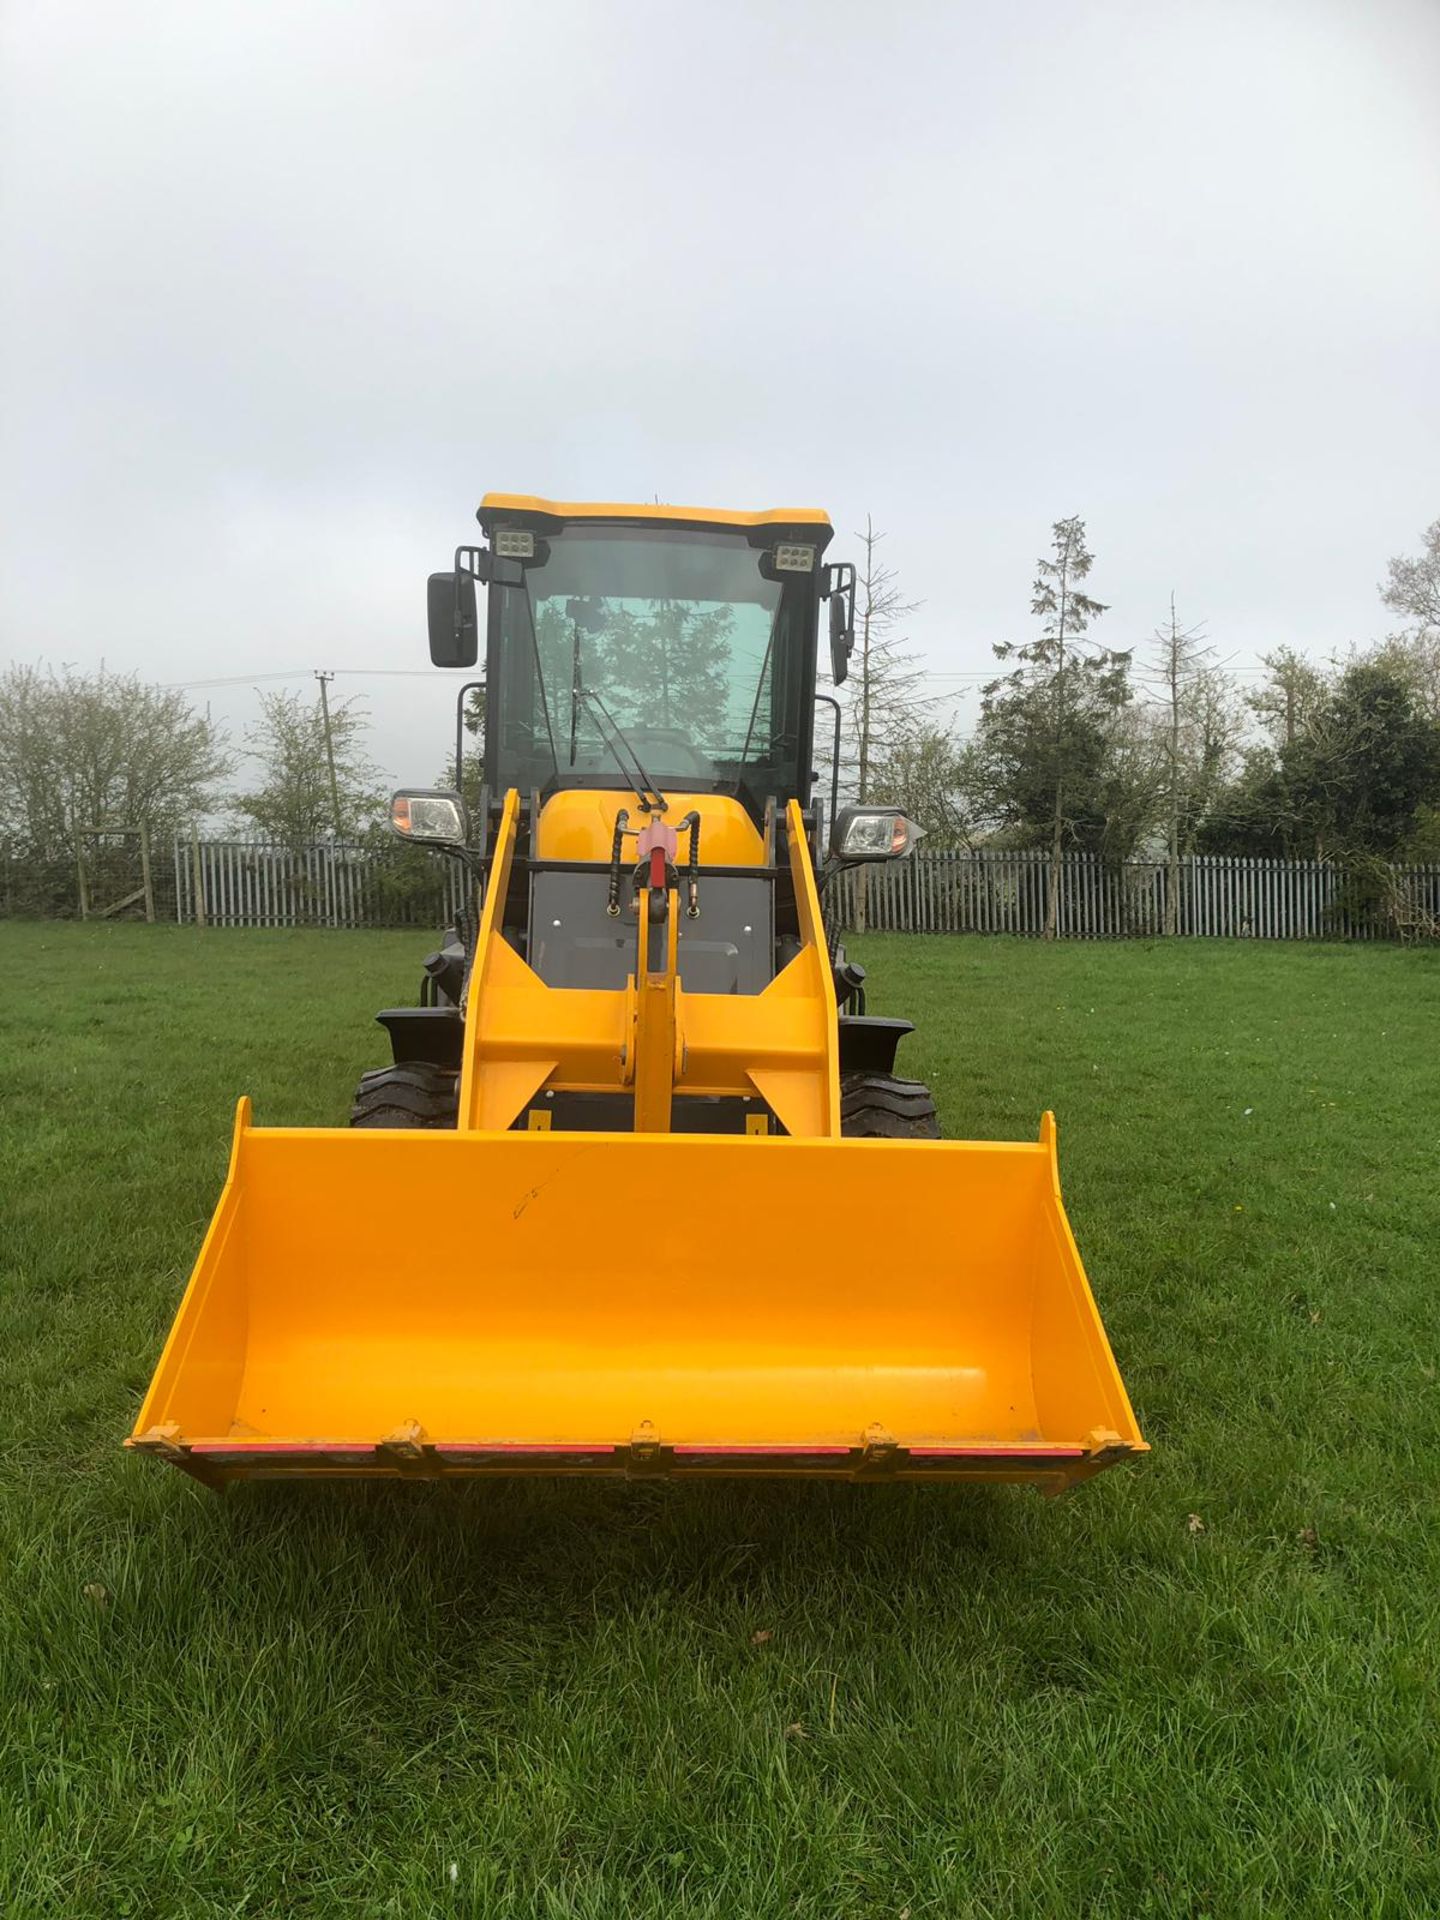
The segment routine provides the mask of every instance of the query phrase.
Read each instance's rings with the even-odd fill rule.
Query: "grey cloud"
[[[308,667],[423,668],[422,578],[467,531],[488,485],[593,497],[829,505],[843,535],[873,510],[920,612],[913,632],[939,675],[983,672],[991,640],[1024,630],[1032,563],[1055,516],[1086,514],[1115,644],[1147,634],[1173,588],[1240,665],[1282,640],[1322,655],[1385,627],[1373,582],[1435,515],[1440,413],[1440,135],[1432,104],[1440,14],[1427,0],[1216,0],[1216,4],[903,5],[428,4],[27,4],[6,10],[3,43],[3,646],[14,656],[109,661],[169,680]],[[448,684],[365,680],[378,754],[395,775],[426,776],[445,751]],[[239,725],[244,689],[211,696]]]

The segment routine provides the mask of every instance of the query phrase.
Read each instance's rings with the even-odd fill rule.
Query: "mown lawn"
[[[1226,945],[1043,946],[996,940],[870,939],[871,1008],[917,1018],[909,1068],[934,1080],[952,1135],[1031,1137],[1043,1106],[1057,1109],[1069,1210],[1153,1455],[1055,1503],[1012,1489],[578,1482],[240,1490],[223,1500],[120,1450],[219,1186],[237,1092],[252,1092],[260,1122],[339,1122],[358,1071],[384,1056],[373,1008],[412,995],[423,941],[397,936],[0,926],[0,1912],[11,1916],[810,1916],[1430,1915],[1440,1910],[1440,1192],[1440,955],[1379,949]],[[810,1242],[799,1222],[795,1248],[762,1248],[779,1285]],[[886,1285],[904,1285],[903,1219]]]

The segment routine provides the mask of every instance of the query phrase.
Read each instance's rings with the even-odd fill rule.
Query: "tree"
[[[1282,766],[1296,815],[1314,842],[1318,857],[1368,854],[1393,859],[1413,831],[1421,807],[1440,800],[1440,730],[1419,710],[1409,684],[1382,664],[1361,661],[1347,668],[1303,736],[1282,753]]]
[[[1095,788],[1093,813],[1099,824],[1090,846],[1112,864],[1121,864],[1144,846],[1152,847],[1163,832],[1166,798],[1166,730],[1160,712],[1153,704],[1128,700],[1116,707],[1104,731],[1103,755]]]
[[[1388,579],[1380,588],[1383,603],[1406,618],[1410,624],[1404,631],[1390,636],[1369,656],[1375,663],[1387,667],[1409,683],[1421,707],[1432,722],[1440,723],[1440,519],[1425,530],[1425,550],[1418,558],[1395,557],[1388,564]]]
[[[1278,750],[1295,744],[1326,697],[1330,684],[1328,674],[1291,648],[1282,647],[1262,657],[1269,674],[1268,682],[1247,698],[1249,706]]]
[[[1333,675],[1290,647],[1282,647],[1262,657],[1268,678],[1243,701],[1262,726],[1264,741],[1244,749],[1239,769],[1231,771],[1238,737],[1215,744],[1219,765],[1207,806],[1194,825],[1194,846],[1202,852],[1256,858],[1303,857],[1314,853],[1314,838],[1298,812],[1289,769],[1331,694]]]
[[[1382,667],[1407,684],[1419,708],[1433,724],[1440,724],[1440,628],[1421,628],[1387,637],[1361,657],[1370,663]]]
[[[880,562],[878,549],[886,536],[875,528],[868,514],[864,533],[857,534],[864,552],[857,574],[855,648],[850,663],[846,715],[855,798],[862,804],[871,800],[875,773],[903,738],[912,732],[935,701],[922,692],[924,676],[900,631],[921,603],[903,600],[896,570]]]
[[[1418,558],[1394,557],[1388,562],[1387,579],[1379,588],[1384,604],[1405,616],[1418,629],[1440,634],[1440,520],[1436,520],[1424,533],[1425,550]]]
[[[301,849],[335,834],[338,818],[339,838],[357,837],[384,803],[377,771],[369,762],[362,743],[369,724],[356,699],[333,703],[329,709],[329,751],[321,702],[310,703],[298,689],[261,695],[261,719],[246,733],[248,752],[260,765],[261,785],[234,801],[236,813],[246,825],[292,848]],[[335,792],[332,797],[329,753],[333,752]]]
[[[951,848],[971,844],[967,813],[963,753],[948,729],[923,722],[895,740],[873,775],[872,798],[875,803],[896,806],[925,830],[935,848]]]
[[[1162,788],[1167,874],[1165,933],[1173,936],[1178,930],[1181,858],[1194,848],[1198,827],[1221,788],[1235,758],[1240,723],[1229,681],[1214,664],[1213,649],[1203,642],[1203,627],[1181,627],[1172,593],[1168,620],[1154,632],[1163,724]]]
[[[181,691],[145,684],[137,675],[89,674],[15,664],[0,674],[0,797],[6,823],[5,835],[26,852],[75,851],[77,829],[108,825],[146,828],[153,837],[214,806],[217,786],[233,767],[222,736],[209,719],[195,714]]]
[[[1245,749],[1238,772],[1218,788],[1209,807],[1195,827],[1195,847],[1203,853],[1274,859],[1293,856],[1303,843],[1290,790],[1277,753],[1268,742]]]
[[[1129,653],[1082,650],[1079,644],[1088,626],[1108,609],[1081,590],[1093,564],[1082,520],[1074,515],[1053,525],[1052,557],[1039,560],[1030,611],[1043,622],[1039,638],[1023,645],[996,644],[997,659],[1016,658],[1017,668],[984,688],[978,744],[998,818],[1023,828],[1048,847],[1050,856],[1045,938],[1055,938],[1065,845],[1101,847],[1105,840],[1106,814],[1102,789],[1114,717],[1129,699]]]

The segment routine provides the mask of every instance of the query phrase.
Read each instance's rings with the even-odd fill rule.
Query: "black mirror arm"
[[[817,692],[814,696],[815,703],[828,705],[834,712],[832,758],[832,771],[829,824],[832,828],[838,808],[838,791],[839,763],[841,747],[843,710],[838,700],[833,696]]]
[[[462,769],[465,701],[470,693],[484,689],[486,682],[482,679],[464,683],[457,694],[456,711],[455,787],[463,796]]]
[[[831,853],[826,858],[816,876],[818,890],[822,892],[828,884],[842,872],[851,871],[863,866],[879,864],[888,857],[880,854],[863,857],[842,858]]]
[[[488,867],[488,860],[470,847],[441,842],[429,843],[428,850],[439,853],[460,862],[477,882],[483,880]]]
[[[848,675],[848,662],[854,648],[855,604],[857,585],[856,569],[852,563],[838,562],[825,566],[821,597],[830,603],[829,627],[832,677],[836,685],[842,684]]]
[[[465,607],[463,597],[462,578],[468,575],[473,582],[489,584],[491,556],[489,550],[472,546],[462,546],[455,549],[454,560],[455,600],[454,613],[454,630],[457,649],[461,642],[465,620]],[[474,587],[470,589],[472,611],[474,607]],[[459,757],[457,753],[457,786],[459,775]]]

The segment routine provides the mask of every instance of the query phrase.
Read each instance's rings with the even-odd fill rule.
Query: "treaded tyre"
[[[456,1129],[458,1121],[458,1072],[426,1063],[415,1062],[372,1070],[361,1077],[351,1111],[350,1126],[363,1128]]]
[[[879,1074],[853,1073],[841,1075],[841,1136],[901,1139],[940,1139],[940,1133],[934,1101],[924,1082]]]

